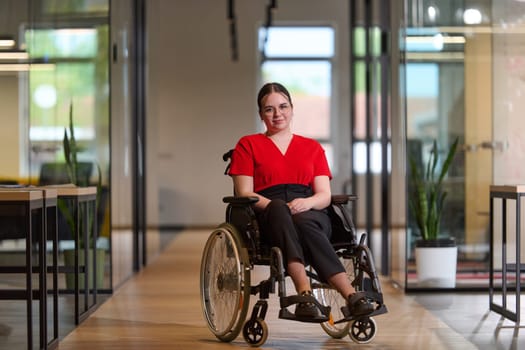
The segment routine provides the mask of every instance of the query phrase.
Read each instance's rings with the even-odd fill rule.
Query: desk
[[[525,265],[521,264],[521,200],[525,195],[525,185],[514,185],[496,186],[494,185],[490,187],[490,260],[489,283],[489,302],[490,310],[496,312],[510,320],[519,324],[520,320],[520,302],[521,280],[521,272],[525,270]],[[501,244],[501,265],[501,271],[502,275],[501,280],[501,303],[498,304],[495,300],[495,252],[495,243]],[[509,222],[507,216],[507,205],[509,200],[515,202],[515,213],[510,213],[515,215],[515,231],[513,236],[509,235],[507,231]],[[501,215],[497,218],[501,218],[501,242],[495,242],[496,238],[495,223],[496,218],[495,205],[495,199],[501,200]],[[509,289],[514,289],[514,293],[515,301],[514,310],[511,309],[508,300]],[[515,262],[512,262],[507,250],[509,241],[515,245],[514,258]],[[511,273],[514,272],[515,284],[515,288],[509,287],[507,273]]]
[[[44,213],[44,195],[43,191],[34,189],[24,189],[8,190],[0,189],[0,215],[8,217],[22,217],[20,231],[25,237],[25,266],[0,266],[0,273],[24,273],[26,278],[25,289],[4,289],[0,290],[0,299],[5,300],[25,300],[27,307],[27,343],[28,349],[33,349],[32,304],[34,296],[39,302],[40,349],[47,349],[47,321],[46,316],[47,300],[46,279],[47,275],[46,258],[46,237]],[[33,241],[34,237],[38,244],[38,266],[33,264]],[[39,285],[35,291],[33,287],[32,275],[35,270],[38,274]]]
[[[96,187],[77,187],[68,185],[64,186],[56,185],[58,186],[45,186],[57,190],[58,201],[64,201],[68,204],[75,223],[76,232],[73,232],[74,248],[73,266],[59,266],[59,273],[72,274],[74,281],[73,291],[75,300],[75,322],[77,325],[84,321],[94,309],[97,304],[96,259],[94,256],[94,250],[89,248],[96,246],[97,237],[96,208],[96,201],[97,191]],[[60,292],[70,292],[69,288]],[[83,279],[81,284],[80,277],[83,273]],[[88,234],[80,234],[85,231]],[[83,300],[80,299],[82,293]]]

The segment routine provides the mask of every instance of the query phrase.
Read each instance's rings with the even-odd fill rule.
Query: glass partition
[[[440,236],[454,238],[457,245],[457,262],[454,288],[461,290],[488,289],[490,246],[489,189],[491,184],[522,184],[525,178],[521,167],[516,167],[524,157],[521,144],[524,119],[519,117],[522,103],[522,36],[516,34],[524,29],[520,17],[525,11],[525,3],[511,0],[491,1],[439,1],[411,0],[407,6],[406,68],[407,159],[416,158],[421,169],[426,166],[434,139],[438,144],[439,155],[444,156],[453,140],[459,138],[459,148],[447,175],[444,179],[444,188],[447,192],[442,214]],[[415,257],[415,242],[421,237],[414,217],[409,209],[407,228],[407,289],[411,290],[430,287],[422,284],[417,272],[418,261]],[[413,188],[414,183],[409,179],[408,188]],[[443,289],[432,285],[430,289]]]
[[[79,186],[98,186],[97,209],[90,222],[97,222],[98,236],[96,247],[105,253],[101,262],[103,279],[98,282],[98,301],[102,300],[112,290],[111,271],[109,183],[110,158],[109,31],[109,0],[59,1],[44,0],[38,1],[0,0],[0,101],[2,105],[0,139],[0,157],[3,161],[0,170],[0,183],[4,186],[35,186],[75,182]],[[70,286],[66,285],[66,273],[59,273],[58,278],[61,335],[67,334],[75,325],[73,317],[74,307]],[[78,181],[72,181],[65,165],[65,150],[63,142],[65,133],[71,138],[70,121],[73,122],[74,136],[77,142],[79,177]],[[23,256],[24,237],[6,237],[4,227],[0,223],[0,265],[6,259]],[[65,272],[64,252],[74,244],[65,219],[59,212],[58,224],[59,240],[59,265]],[[24,278],[15,274],[9,280],[1,279],[0,284],[17,284],[16,280]],[[25,339],[26,335],[17,333],[6,342],[19,342]],[[13,312],[24,312],[22,300],[21,307],[12,302]],[[14,317],[6,321],[0,315],[0,323],[11,324]],[[23,329],[23,324],[16,323],[10,326],[14,329]],[[0,339],[0,347],[13,347]]]
[[[28,154],[22,156],[28,159],[27,176],[32,184],[37,185],[60,184],[73,182],[79,186],[96,186],[99,190],[98,197],[97,220],[99,236],[96,247],[109,251],[109,231],[107,211],[109,200],[109,7],[108,1],[93,1],[67,2],[43,1],[35,5],[30,24],[23,27],[23,42],[19,45],[26,50],[32,67],[23,83],[27,85],[21,97],[21,102],[27,102],[28,124],[27,136]],[[78,175],[76,181],[66,174],[65,159],[66,150],[63,144],[65,134],[76,139],[78,171],[83,173]],[[59,225],[59,238],[64,249],[71,244],[71,239],[61,228],[65,225]],[[101,290],[111,288],[109,271],[108,267]],[[105,265],[109,266],[110,254],[106,254]],[[45,67],[39,68],[42,63]]]

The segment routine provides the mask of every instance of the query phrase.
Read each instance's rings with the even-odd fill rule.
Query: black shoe
[[[352,316],[362,316],[367,315],[371,313],[375,310],[374,305],[368,301],[364,292],[357,292],[350,295],[347,302],[349,311]]]
[[[313,318],[320,317],[320,313],[318,308],[314,303],[310,302],[302,302],[298,303],[295,310],[295,314],[297,317],[304,318]],[[301,296],[312,296],[312,292],[310,291],[306,291],[301,293]]]

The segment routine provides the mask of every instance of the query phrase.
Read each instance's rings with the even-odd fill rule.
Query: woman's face
[[[281,131],[290,129],[290,125],[293,115],[293,107],[285,95],[277,92],[272,92],[265,96],[262,100],[261,108],[259,113],[266,126],[268,133],[273,134]]]

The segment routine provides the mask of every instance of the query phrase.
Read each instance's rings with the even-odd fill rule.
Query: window
[[[381,31],[377,28],[372,28],[370,32],[369,52],[371,60],[367,57],[367,31],[363,28],[354,28],[354,35],[353,52],[354,56],[352,84],[354,89],[354,118],[353,141],[353,170],[356,175],[366,174],[369,169],[372,174],[380,174],[382,170],[382,160],[381,131],[381,73],[379,59],[381,52]],[[387,147],[388,162],[387,167],[389,173],[391,168],[390,159],[390,143]],[[367,102],[370,110],[367,116]],[[367,79],[370,79],[369,86],[367,86]],[[372,138],[367,142],[368,137]]]
[[[293,132],[299,134],[316,139],[324,146],[330,166],[333,170],[333,149],[331,137],[332,91],[332,62],[334,55],[334,29],[330,27],[281,27],[261,28],[259,32],[260,51],[262,55],[261,74],[263,83],[273,81],[280,82],[289,89],[293,99],[295,119],[300,121],[292,126]]]
[[[88,29],[41,29],[27,31],[27,36],[30,43],[29,50],[32,58],[46,60],[54,63],[54,69],[46,71],[34,71],[30,76],[30,90],[32,97],[30,105],[31,116],[30,127],[30,140],[34,142],[43,141],[51,141],[62,142],[64,127],[68,125],[69,112],[68,111],[70,103],[74,104],[75,123],[79,129],[78,136],[81,140],[94,138],[94,99],[96,87],[95,78],[97,47],[97,31],[93,28]]]
[[[102,164],[109,156],[108,141],[109,137],[109,74],[107,41],[109,36],[108,25],[93,25],[88,27],[38,28],[25,30],[27,49],[31,58],[36,62],[42,61],[52,64],[53,69],[31,71],[29,78],[29,123],[30,171],[34,176],[38,176],[41,164],[50,161],[63,161],[62,141],[65,129],[69,124],[69,109],[72,105],[76,137],[82,150],[79,156],[83,162],[98,158]]]

